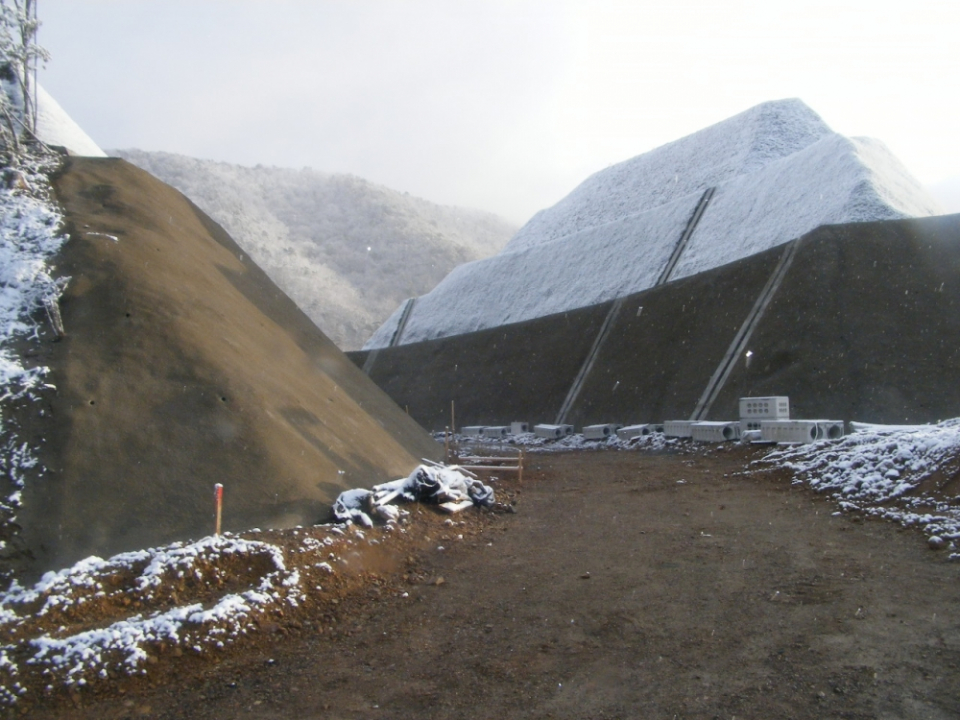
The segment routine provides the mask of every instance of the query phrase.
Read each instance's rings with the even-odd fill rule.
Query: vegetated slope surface
[[[358,349],[403,299],[427,293],[457,265],[496,254],[517,228],[489,212],[439,205],[348,175],[326,174],[306,168],[298,170],[258,166],[252,168],[161,152],[110,150],[180,190],[226,229],[237,242],[341,349]]]
[[[57,568],[91,554],[105,555],[209,534],[213,530],[212,493],[214,482],[225,485],[225,528],[287,527],[324,520],[339,491],[405,476],[425,457],[437,457],[438,445],[344,356],[219,227],[178,192],[121,159],[68,159],[54,183],[70,237],[56,260],[58,274],[70,278],[60,304],[66,336],[58,342],[48,330],[33,354],[34,363],[49,366],[48,387],[37,401],[24,400],[3,413],[38,456],[39,463],[27,480],[17,521],[22,528],[14,564],[35,572]]]
[[[107,681],[99,696],[78,692],[68,713],[77,718],[279,718],[620,717],[947,718],[960,714],[960,625],[956,617],[956,566],[926,547],[923,535],[887,522],[834,513],[835,505],[802,486],[792,485],[787,471],[749,465],[758,452],[738,446],[711,450],[689,448],[668,454],[588,452],[532,456],[523,484],[501,479],[497,486],[514,494],[518,514],[467,514],[447,525],[428,512],[417,514],[408,534],[420,533],[423,545],[384,542],[354,555],[353,566],[368,582],[312,608],[312,616],[293,611],[244,644],[200,658],[160,656],[143,679]],[[64,717],[63,698],[33,707],[36,717]]]

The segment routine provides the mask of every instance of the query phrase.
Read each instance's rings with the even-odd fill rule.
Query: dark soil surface
[[[70,238],[56,259],[56,275],[71,278],[60,304],[67,335],[56,342],[50,332],[23,351],[50,369],[41,399],[3,406],[4,426],[37,451],[39,464],[28,472],[18,522],[24,530],[11,544],[18,552],[0,560],[0,572],[9,564],[22,578],[67,565],[92,554],[102,556],[204,535],[213,529],[213,483],[225,485],[225,529],[309,525],[329,516],[329,506],[344,489],[406,476],[424,457],[440,458],[436,443],[341,353],[220,228],[179,193],[121,159],[70,158],[54,181]]]
[[[30,717],[127,718],[954,718],[960,716],[960,625],[957,619],[958,567],[928,548],[921,535],[884,522],[834,515],[835,506],[778,472],[743,471],[753,451],[738,447],[699,454],[654,455],[631,452],[587,452],[532,456],[521,488],[509,480],[498,483],[515,496],[517,513],[468,513],[452,527],[426,510],[412,523],[421,540],[380,545],[379,567],[366,583],[344,594],[338,609],[279,624],[217,658],[161,658],[144,679],[124,681],[91,695],[52,699],[29,710]]]

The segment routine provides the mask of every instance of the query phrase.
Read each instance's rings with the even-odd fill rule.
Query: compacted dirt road
[[[755,454],[738,447],[699,454],[645,454],[633,452],[586,452],[532,456],[522,487],[503,481],[517,496],[516,513],[477,514],[462,526],[420,525],[427,538],[419,549],[381,558],[381,584],[344,601],[340,613],[299,624],[292,632],[271,632],[217,660],[187,660],[152,681],[129,682],[121,691],[32,710],[31,716],[106,718],[960,718],[960,623],[957,618],[959,567],[926,546],[923,536],[888,523],[834,515],[835,506],[778,472],[742,471]]]

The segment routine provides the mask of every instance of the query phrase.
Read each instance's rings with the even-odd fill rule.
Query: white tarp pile
[[[368,527],[373,527],[372,515],[386,521],[397,520],[401,514],[399,508],[392,504],[396,500],[439,504],[447,512],[458,512],[472,506],[492,506],[494,499],[494,490],[456,466],[449,467],[420,465],[408,477],[374,486],[372,490],[354,489],[341,493],[333,505],[333,516],[340,522],[352,522]]]

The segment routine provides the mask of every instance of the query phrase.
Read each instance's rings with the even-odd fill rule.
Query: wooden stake
[[[222,504],[223,492],[223,485],[219,483],[214,485],[215,492],[216,514],[216,526],[215,533],[218,537],[221,533]]]
[[[450,459],[449,442],[450,438],[449,427],[446,427],[444,432],[445,446],[445,462],[449,463]]]
[[[451,430],[454,434],[456,433],[455,414],[455,402],[451,399]]]

